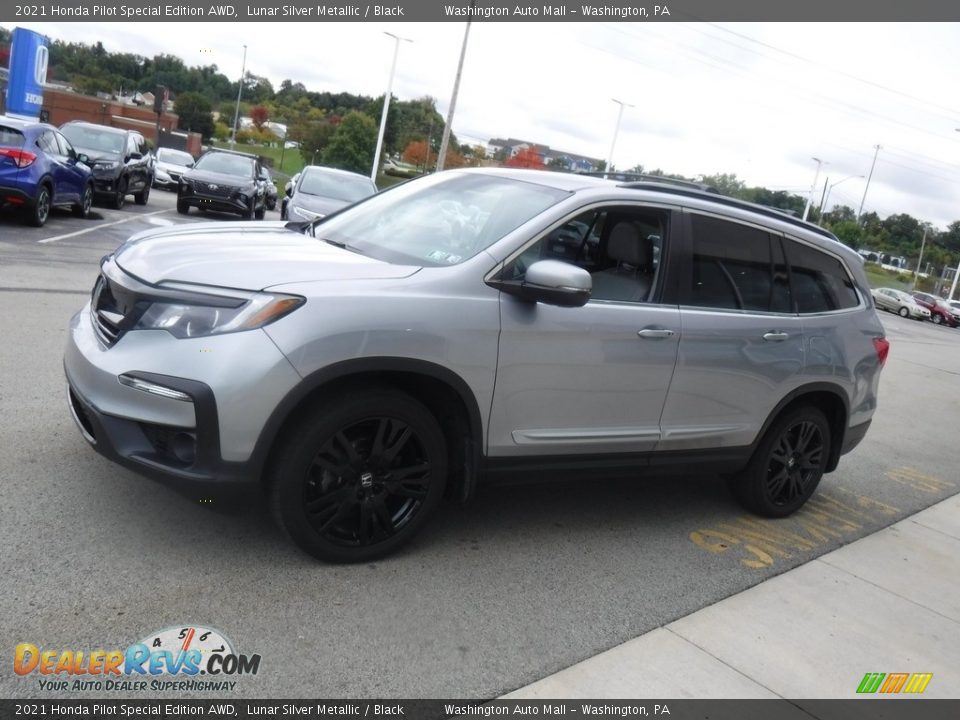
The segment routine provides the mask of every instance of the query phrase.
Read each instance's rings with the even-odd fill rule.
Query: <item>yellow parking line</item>
[[[103,223],[81,230],[53,237],[37,240],[38,244],[44,244],[78,236],[106,227],[122,224],[140,218],[158,215],[169,211],[169,209],[148,213],[143,213],[132,215],[116,221],[107,223]]]

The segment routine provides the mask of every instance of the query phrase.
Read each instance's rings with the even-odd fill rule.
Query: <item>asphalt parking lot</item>
[[[796,516],[776,522],[745,515],[716,476],[489,487],[466,510],[449,506],[398,556],[354,567],[320,565],[288,543],[257,504],[229,513],[191,503],[168,489],[106,462],[85,444],[66,409],[61,361],[67,321],[86,301],[100,257],[142,228],[205,220],[198,212],[177,216],[173,194],[155,191],[146,207],[96,208],[96,218],[84,221],[57,212],[43,229],[27,228],[10,213],[0,213],[1,402],[5,419],[0,428],[0,547],[0,645],[9,658],[16,643],[29,642],[46,649],[122,649],[162,627],[200,625],[221,630],[241,653],[262,655],[259,674],[239,678],[231,697],[492,697],[515,689],[826,553],[960,491],[955,459],[960,412],[960,331],[881,314],[892,345],[880,392],[881,407],[866,439],[823,483],[817,496]],[[41,690],[36,676],[23,677],[0,673],[0,697],[84,696],[80,693]],[[151,693],[124,692],[117,697],[151,697]]]

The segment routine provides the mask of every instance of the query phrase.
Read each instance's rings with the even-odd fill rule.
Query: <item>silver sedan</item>
[[[912,296],[905,292],[890,288],[873,288],[872,294],[876,308],[894,312],[905,318],[909,317],[919,320],[928,320],[931,316],[930,310],[919,305]]]

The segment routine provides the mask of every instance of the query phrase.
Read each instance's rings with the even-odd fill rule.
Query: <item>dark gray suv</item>
[[[414,535],[444,496],[468,500],[478,484],[506,475],[578,475],[586,481],[611,469],[641,475],[696,470],[726,477],[743,505],[764,516],[786,516],[802,506],[820,482],[865,435],[876,407],[878,381],[888,350],[859,257],[827,232],[772,210],[708,193],[651,182],[622,182],[547,172],[487,169],[443,172],[395,187],[318,221],[298,223],[193,224],[141,233],[103,260],[90,302],[72,319],[65,359],[70,408],[85,438],[103,455],[127,467],[205,493],[253,483],[265,489],[279,523],[300,547],[323,560],[361,561],[389,553]]]

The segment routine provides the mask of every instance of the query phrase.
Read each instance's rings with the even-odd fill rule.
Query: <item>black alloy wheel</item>
[[[814,406],[800,406],[784,414],[773,423],[758,446],[746,470],[731,480],[731,487],[738,499],[747,509],[765,517],[786,517],[802,507],[815,491],[822,477],[830,456],[831,444],[830,426],[824,414]]]
[[[409,540],[421,527],[442,496],[446,478],[447,451],[441,429],[430,411],[412,397],[390,388],[373,388],[341,396],[307,419],[280,454],[272,476],[274,512],[282,527],[302,549],[321,559],[334,562],[364,561],[385,555]]]

